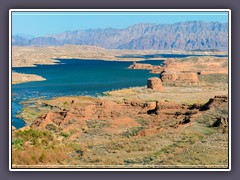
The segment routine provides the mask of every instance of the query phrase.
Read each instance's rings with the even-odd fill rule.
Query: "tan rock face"
[[[163,70],[161,73],[161,78],[162,82],[171,84],[180,85],[188,84],[193,83],[198,83],[202,80],[198,78],[200,77],[204,77],[205,75],[214,74],[228,74],[228,58],[220,58],[205,56],[207,57],[191,57],[179,59],[174,58],[165,61],[165,65]]]
[[[153,66],[152,70],[151,68],[151,73],[155,74],[159,74],[163,71],[163,67],[161,66]]]
[[[186,82],[195,83],[199,82],[199,80],[197,74],[198,73],[188,72],[163,72],[161,76],[162,83],[163,82],[172,82],[170,83],[179,82]]]
[[[227,102],[228,102],[228,97],[224,95],[221,96],[220,94],[219,96],[215,96],[214,98],[209,99],[209,101],[200,108],[200,111],[205,111],[211,109],[215,109],[219,107],[222,103]]]
[[[133,69],[144,69],[151,70],[153,67],[153,65],[149,64],[136,63],[134,62],[133,64],[128,67],[128,68]]]
[[[151,89],[159,91],[163,91],[162,83],[160,78],[154,77],[150,78],[149,78],[147,82],[147,86],[150,90]]]
[[[154,74],[159,74],[163,69],[163,67],[161,66],[154,65],[148,64],[138,63],[134,62],[133,64],[128,67],[128,68],[133,69],[138,69],[151,70],[150,72]]]

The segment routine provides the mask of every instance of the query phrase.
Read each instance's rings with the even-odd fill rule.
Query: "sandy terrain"
[[[53,59],[60,58],[64,58],[89,59],[120,60],[129,61],[133,61],[144,60],[139,58],[125,58],[119,57],[125,55],[136,55],[159,54],[163,53],[184,54],[204,54],[208,55],[215,54],[224,54],[224,52],[193,52],[181,51],[177,51],[145,50],[111,50],[93,46],[79,45],[67,45],[63,46],[37,47],[29,46],[25,47],[13,46],[12,49],[12,67],[19,67],[34,66],[34,64],[52,64],[57,61]]]

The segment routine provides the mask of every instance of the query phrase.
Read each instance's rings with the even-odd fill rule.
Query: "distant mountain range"
[[[228,46],[228,23],[193,21],[188,21],[186,22],[181,22],[173,24],[137,24],[124,29],[116,29],[112,28],[102,29],[94,29],[71,31],[64,32],[60,34],[50,34],[43,37],[26,38],[20,35],[16,35],[12,37],[12,45],[17,46],[60,46],[65,44],[88,45],[92,45],[110,49],[137,49],[142,50],[146,49],[173,50],[217,49],[222,50],[227,50]]]

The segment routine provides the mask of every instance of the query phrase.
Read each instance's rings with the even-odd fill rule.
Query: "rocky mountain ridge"
[[[68,31],[58,34],[50,34],[43,37],[37,37],[29,39],[19,36],[12,36],[12,45],[17,46],[61,46],[66,44],[89,45],[102,47],[108,49],[137,49],[141,50],[145,49],[164,50],[179,50],[212,49],[227,50],[228,46],[228,23],[195,21],[188,21],[186,22],[182,22],[171,24],[151,24],[147,23],[137,24],[124,29],[116,29],[112,28],[102,29],[92,29],[84,30]]]

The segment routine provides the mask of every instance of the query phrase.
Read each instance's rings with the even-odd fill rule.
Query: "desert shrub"
[[[12,163],[18,165],[33,165],[46,164],[44,165],[51,164],[63,164],[64,162],[71,161],[71,156],[70,158],[69,153],[74,153],[77,157],[76,150],[71,144],[64,144],[59,141],[55,139],[51,132],[44,130],[36,130],[31,128],[31,129],[20,131],[22,130],[20,130],[13,134],[12,147]],[[80,149],[79,147],[78,150]]]
[[[130,129],[123,133],[124,138],[125,137],[129,137],[128,138],[133,136],[137,136],[139,134],[137,133],[144,129],[143,127],[134,127]]]
[[[48,130],[52,131],[56,131],[56,126],[53,124],[47,124],[45,128]]]
[[[13,149],[12,154],[12,160],[13,164],[20,165],[27,165],[52,164],[62,164],[71,158],[68,154],[70,153],[68,152],[74,152],[73,148],[71,146],[59,145],[57,148],[53,149],[45,149],[44,147],[40,146],[34,146],[28,147],[30,146],[25,147],[24,150],[17,149]]]
[[[14,139],[12,142],[12,146],[17,149],[23,149],[23,140],[18,138]]]
[[[96,120],[88,120],[87,122],[86,120],[87,126],[87,127],[91,129],[91,128],[95,129],[99,129],[100,128],[109,126],[109,124],[107,120],[100,120],[102,121]]]
[[[140,126],[147,126],[148,125],[148,121],[144,119],[141,117],[137,117],[135,120],[140,124],[142,125]]]
[[[73,143],[69,145],[69,146],[73,147],[75,153],[75,157],[80,158],[83,156],[85,151],[86,151],[86,147],[79,143]]]
[[[20,143],[20,142],[25,143],[23,142],[28,142],[32,145],[39,146],[44,146],[50,142],[48,141],[53,141],[54,138],[52,134],[49,132],[45,130],[35,130],[31,128],[31,129],[21,131],[23,130],[21,130],[16,132],[14,136],[17,138],[13,138],[13,143],[13,147],[17,147],[19,148],[21,144]],[[18,143],[19,144],[15,145],[14,144]],[[20,147],[24,148],[23,146]]]
[[[62,132],[59,134],[65,138],[69,138],[71,136],[71,132]]]
[[[16,132],[16,136],[19,138],[20,138],[25,141],[29,141],[33,139],[44,138],[46,138],[50,140],[50,141],[53,140],[53,135],[49,132],[45,130],[35,130],[31,128],[27,130],[23,130],[23,131],[21,130]]]

